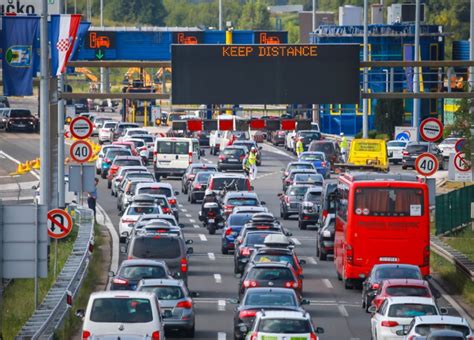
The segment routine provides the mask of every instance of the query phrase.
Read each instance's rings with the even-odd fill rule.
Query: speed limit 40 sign
[[[430,176],[432,175],[438,170],[439,166],[439,162],[437,158],[433,155],[429,153],[423,153],[417,157],[415,163],[415,168],[418,173],[423,176]]]
[[[82,163],[88,162],[91,158],[93,153],[91,145],[86,141],[80,140],[73,143],[70,148],[70,155],[71,159],[75,161],[75,162]]]

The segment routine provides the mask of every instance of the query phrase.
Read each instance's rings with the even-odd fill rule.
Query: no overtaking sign
[[[426,118],[420,125],[420,134],[423,139],[428,142],[434,142],[441,138],[443,133],[443,125],[440,120],[439,120],[435,118]]]
[[[70,132],[73,137],[79,139],[86,139],[90,137],[93,131],[93,127],[92,123],[88,118],[81,116],[79,116],[72,120],[70,124]]]

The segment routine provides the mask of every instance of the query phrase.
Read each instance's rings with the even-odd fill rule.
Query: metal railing
[[[67,299],[69,294],[72,298],[72,302],[76,298],[83,281],[87,273],[89,262],[90,252],[90,246],[93,241],[94,219],[92,210],[85,208],[75,208],[76,224],[79,228],[77,237],[74,244],[73,249],[61,272],[55,282],[42,302],[22,328],[16,338],[19,339],[52,339],[56,330],[61,326],[67,313],[69,306]]]
[[[463,254],[442,241],[442,240],[435,236],[432,236],[430,243],[432,251],[454,265],[469,279],[474,282],[474,262],[473,262]]]

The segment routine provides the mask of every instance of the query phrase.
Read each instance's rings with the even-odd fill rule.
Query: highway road
[[[195,300],[197,317],[195,339],[233,339],[233,311],[235,307],[226,300],[237,297],[238,280],[233,273],[233,256],[220,254],[220,231],[215,235],[208,235],[207,230],[202,228],[197,218],[200,204],[188,204],[186,196],[181,194],[178,198],[180,205],[180,222],[184,224],[185,238],[194,240],[194,252],[190,260],[189,289],[200,294]],[[369,315],[361,309],[361,294],[359,290],[345,290],[341,282],[337,280],[335,269],[332,261],[319,261],[315,256],[315,229],[302,231],[297,228],[297,221],[295,217],[292,221],[281,221],[293,234],[292,238],[296,245],[297,254],[308,262],[304,267],[304,297],[312,302],[306,309],[311,313],[315,326],[323,327],[325,332],[320,339],[370,339]],[[277,193],[281,192],[281,168],[295,158],[282,149],[265,144],[263,148],[263,163],[258,172],[258,177],[254,183],[255,190],[273,214],[279,217],[279,209]],[[34,158],[39,154],[39,134],[7,134],[0,131],[0,151],[21,161]],[[98,192],[98,202],[109,216],[117,231],[119,218],[115,199],[106,187],[106,182],[101,179]],[[0,171],[7,172],[16,169],[16,164],[6,158],[0,160]],[[215,164],[218,158],[207,153],[201,161]],[[167,179],[175,189],[180,191],[181,185],[178,179]],[[448,307],[451,315],[457,313],[441,298],[440,307]],[[170,334],[170,338],[178,338],[177,334]],[[27,181],[35,179],[30,177],[20,180]]]

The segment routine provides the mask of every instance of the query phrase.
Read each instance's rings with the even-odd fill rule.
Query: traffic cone
[[[14,176],[21,175],[25,174],[23,170],[23,167],[21,163],[19,163],[17,167],[17,170],[16,171],[9,174],[10,176]]]
[[[40,168],[40,159],[38,158],[36,158],[35,163],[33,166],[33,169],[39,170]]]
[[[28,161],[27,160],[23,166],[24,171],[26,172],[30,172],[32,170]]]

